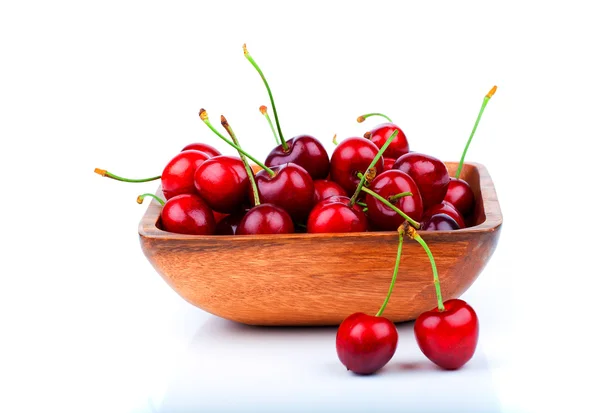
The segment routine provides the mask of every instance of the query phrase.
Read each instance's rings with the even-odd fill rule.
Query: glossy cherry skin
[[[473,211],[475,204],[475,197],[471,187],[467,182],[461,179],[451,178],[444,200],[451,204],[464,216],[468,216]]]
[[[369,140],[363,138],[351,137],[344,140],[337,145],[331,157],[331,164],[330,175],[331,179],[337,183],[349,194],[353,194],[360,180],[356,174],[365,172],[380,149]],[[383,159],[380,159],[375,166],[378,174],[384,171]]]
[[[315,205],[321,201],[328,198],[332,196],[348,196],[345,190],[335,182],[328,180],[314,180],[314,203]]]
[[[236,230],[236,235],[276,234],[281,234],[294,233],[294,225],[292,220],[288,213],[282,208],[273,204],[261,204],[250,209],[244,216],[240,222]]]
[[[259,171],[256,175],[256,181],[261,203],[271,203],[279,206],[285,210],[291,216],[293,220],[302,221],[308,216],[314,204],[314,184],[312,179],[305,169],[293,163],[289,163],[283,165],[275,166],[271,168],[276,174],[272,177],[264,170]]]
[[[304,168],[314,180],[321,179],[325,179],[329,173],[330,164],[329,157],[326,150],[319,140],[309,135],[300,135],[286,141],[288,148],[286,152],[281,145],[273,149],[266,159],[265,165],[269,167],[291,163],[298,165]]]
[[[220,155],[209,159],[202,163],[196,170],[194,176],[194,183],[197,191],[213,210],[224,213],[230,213],[240,209],[242,205],[247,199],[250,186],[248,177],[243,163],[240,158]]]
[[[215,228],[215,222],[213,212],[202,198],[194,194],[180,194],[167,200],[161,211],[161,226],[165,231],[175,233],[197,235],[210,235],[214,234]]]
[[[392,169],[396,160],[396,158],[389,158],[385,157],[383,158],[384,162],[384,171],[386,171]]]
[[[441,312],[436,308],[430,311],[425,312],[418,317],[414,325],[414,332],[418,345],[427,358],[443,369],[452,370],[459,369],[471,359],[475,352],[478,340],[479,330],[478,318],[473,308],[464,301],[459,299],[452,299],[444,302],[445,311]]]
[[[413,179],[407,174],[398,170],[390,170],[384,172],[376,177],[371,183],[369,187],[370,189],[388,200],[393,195],[403,192],[411,192],[413,196],[408,196],[402,197],[392,202],[395,206],[417,222],[421,219],[423,212],[423,205],[419,189]],[[368,208],[368,219],[375,227],[381,230],[396,230],[405,220],[402,216],[372,196],[368,194],[364,197]]]
[[[453,218],[446,214],[442,213],[437,213],[426,219],[421,222],[421,230],[426,231],[451,231],[460,229],[459,225]]]
[[[307,225],[307,233],[334,233],[363,232],[367,231],[368,225],[367,218],[360,206],[354,204],[353,207],[349,207],[350,198],[343,196],[332,196],[318,203],[312,210],[308,218]]]
[[[411,176],[416,183],[420,190],[425,210],[434,205],[439,203],[443,200],[447,190],[449,181],[449,175],[445,164],[437,158],[427,155],[415,152],[410,152],[398,158],[394,164],[394,168],[402,171]]]
[[[397,125],[390,123],[385,123],[379,125],[365,134],[365,138],[369,139],[379,148],[381,148],[396,129],[398,133],[384,152],[382,156],[395,159],[409,152],[409,145],[406,137],[402,130]]]
[[[461,229],[466,227],[464,220],[461,213],[451,204],[446,201],[442,201],[442,202],[431,207],[424,212],[422,219],[424,221],[431,217],[432,215],[440,213],[448,215],[458,224]]]
[[[161,183],[164,196],[167,200],[177,195],[187,193],[192,194],[196,193],[194,182],[194,174],[197,168],[210,157],[206,153],[194,150],[187,150],[181,152],[171,159],[163,171],[161,178]]]
[[[241,221],[247,212],[247,209],[242,211],[238,211],[232,214],[226,216],[217,223],[215,230],[215,235],[235,235],[238,226]]]
[[[373,374],[387,364],[393,356],[397,348],[398,334],[395,326],[388,318],[372,316],[362,313],[354,313],[346,318],[339,326],[336,337],[336,349],[339,360],[349,370],[357,374],[364,375]]]
[[[182,151],[189,150],[197,150],[205,153],[211,158],[213,157],[223,155],[217,149],[207,144],[203,143],[193,143],[186,146],[182,149]]]

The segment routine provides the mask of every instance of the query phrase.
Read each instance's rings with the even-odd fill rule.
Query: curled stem
[[[389,288],[388,293],[382,305],[376,315],[378,317],[382,315],[388,303],[393,291],[396,281],[398,273],[401,257],[402,248],[403,244],[403,238],[405,231],[404,226],[400,226],[398,230],[399,237],[398,242],[396,261],[392,278]]]
[[[165,202],[160,198],[154,194],[148,193],[144,193],[146,194],[139,195],[137,198],[137,203],[142,205],[144,198],[149,197],[153,198],[155,200],[163,206],[165,205]]]
[[[393,123],[391,119],[387,116],[381,113],[369,113],[360,116],[357,118],[357,122],[360,123],[364,122],[367,118],[374,116],[377,116],[382,117],[389,121],[391,123]]]
[[[420,244],[427,254],[429,258],[431,265],[433,274],[437,300],[438,306],[438,310],[442,313],[445,309],[443,302],[437,269],[433,255],[427,244],[417,232],[415,229],[407,225],[406,226],[406,231],[408,236],[416,241]]]
[[[377,193],[366,187],[363,187],[361,190],[372,196],[394,211],[400,215],[408,222],[413,226],[418,229],[420,228],[420,224],[411,218],[398,208],[383,197]]]
[[[152,181],[156,180],[161,178],[161,176],[149,177],[151,178],[134,179],[124,178],[111,173],[105,170],[99,168],[95,168],[94,172],[104,177],[107,177],[118,181],[134,183],[140,183]]]

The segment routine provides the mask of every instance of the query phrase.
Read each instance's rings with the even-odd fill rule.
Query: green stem
[[[228,139],[219,132],[214,127],[210,122],[207,114],[205,110],[201,108],[199,115],[202,121],[219,137],[224,141],[235,149],[243,154],[263,169],[272,177],[275,175],[274,171],[269,168],[238,146],[233,142]]]
[[[356,202],[356,204],[363,207],[367,207],[367,204],[363,202]]]
[[[338,144],[337,138],[337,134],[334,134],[334,136],[332,140],[333,144],[337,146]]]
[[[495,85],[485,97],[484,96],[483,102],[476,120],[470,136],[464,149],[457,169],[455,177],[459,180],[463,166],[466,154],[468,150],[473,137],[476,131],[481,118],[484,111],[490,99],[496,91],[497,87]]]
[[[433,272],[434,282],[439,311],[442,312],[445,310],[443,302],[437,269],[433,255],[431,251],[426,243],[418,233],[413,229],[409,231],[409,236],[418,242],[423,248],[427,254],[429,258]]]
[[[250,182],[252,187],[255,205],[256,206],[260,205],[259,195],[257,186],[253,172],[248,162],[246,157],[243,152],[239,148],[238,152],[243,163]],[[229,124],[224,116],[221,116],[221,123],[228,133],[235,144],[240,148],[241,147],[233,130]]]
[[[134,183],[140,183],[152,181],[156,180],[161,178],[161,176],[157,176],[149,178],[138,179],[134,179],[124,178],[113,174],[105,170],[97,168],[95,168],[94,172],[104,177],[107,177],[118,181]]]
[[[390,202],[393,202],[400,198],[407,196],[413,196],[412,192],[402,192],[397,194],[396,194],[388,198]]]
[[[165,205],[165,203],[162,199],[158,197],[154,194],[148,193],[144,193],[146,194],[139,195],[137,199],[137,203],[140,204],[142,204],[145,197],[151,197],[158,202],[163,206]]]
[[[413,226],[418,229],[420,228],[420,224],[411,218],[398,208],[380,195],[370,189],[364,186],[361,190],[374,197],[388,207],[393,210],[400,215]]]
[[[391,282],[389,288],[388,293],[382,305],[376,315],[377,318],[382,315],[388,303],[393,291],[396,281],[398,273],[400,263],[403,241],[404,231],[404,227],[401,227],[398,232],[399,236],[397,252],[396,260],[393,274]]]
[[[267,109],[267,107],[263,105],[263,106],[260,107],[260,111],[264,116],[268,122],[273,134],[277,145],[279,145],[279,139],[276,132],[270,117],[268,114]]]
[[[361,123],[368,118],[373,116],[377,116],[382,117],[389,121],[391,123],[393,123],[393,121],[387,116],[381,113],[367,113],[369,114],[362,115],[357,118],[357,122],[360,123]]]
[[[259,74],[263,81],[268,93],[273,110],[277,127],[279,134],[280,141],[284,151],[288,152],[288,146],[282,134],[277,112],[271,90],[267,81],[261,69],[260,68],[251,56],[247,50],[246,46],[244,43],[243,48],[245,58],[249,61]]]
[[[398,133],[398,130],[395,130],[386,141],[379,151],[373,159],[371,163],[361,178],[359,183],[350,201],[350,206],[353,206],[357,199],[359,194],[365,183],[366,179],[366,172],[370,170],[375,166],[382,156],[384,152],[391,143]]]

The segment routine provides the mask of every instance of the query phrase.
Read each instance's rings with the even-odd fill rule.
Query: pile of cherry
[[[410,151],[407,139],[402,130],[383,114],[371,113],[358,117],[358,123],[372,116],[380,116],[389,120],[365,133],[363,137],[350,137],[338,143],[330,158],[321,141],[309,135],[300,135],[286,141],[283,136],[271,90],[261,70],[244,46],[244,55],[260,75],[268,92],[276,123],[276,130],[264,106],[260,107],[278,143],[262,163],[244,149],[225,117],[221,115],[221,124],[228,137],[212,125],[205,109],[200,110],[199,117],[216,136],[237,150],[239,156],[226,156],[207,143],[193,143],[185,147],[168,162],[161,175],[144,179],[128,179],[98,168],[94,172],[116,180],[128,182],[146,182],[160,179],[164,199],[149,193],[138,196],[139,204],[146,197],[152,197],[162,205],[159,225],[167,232],[197,235],[235,235],[282,234],[298,232],[317,233],[332,233],[398,230],[399,238],[397,261],[388,296],[375,317],[359,313],[351,315],[340,325],[337,338],[338,357],[348,369],[361,374],[373,373],[385,365],[394,354],[398,338],[394,323],[381,316],[392,292],[399,265],[403,237],[407,235],[420,243],[430,256],[438,297],[438,308],[422,315],[415,324],[415,333],[421,349],[434,362],[444,368],[457,369],[472,357],[477,341],[477,318],[473,309],[461,300],[442,301],[434,260],[427,246],[415,229],[427,231],[464,229],[475,206],[474,193],[468,183],[460,178],[465,155],[483,112],[496,87],[486,95],[454,177],[450,177],[445,164],[433,156]]]

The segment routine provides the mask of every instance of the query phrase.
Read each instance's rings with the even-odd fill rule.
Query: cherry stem
[[[393,291],[396,281],[398,273],[401,257],[402,248],[403,244],[403,239],[405,231],[404,226],[401,226],[398,230],[399,238],[398,243],[396,260],[393,274],[391,282],[389,288],[388,293],[382,305],[376,315],[377,318],[382,315],[388,303]]]
[[[427,254],[429,258],[431,265],[433,274],[437,300],[438,306],[438,310],[441,312],[445,311],[445,308],[443,302],[437,269],[433,255],[427,244],[417,232],[414,228],[407,226],[406,230],[410,238],[416,241],[420,244]]]
[[[207,113],[204,109],[200,109],[199,115],[202,121],[218,136],[224,141],[235,149],[243,154],[267,172],[271,177],[275,176],[275,172],[256,159],[230,140],[228,139],[215,129],[213,125],[209,121]]]
[[[382,156],[384,152],[391,143],[393,139],[397,136],[399,130],[395,130],[386,141],[373,159],[371,163],[365,172],[362,176],[360,181],[350,201],[350,206],[353,206],[357,199],[364,185],[369,171],[373,169]]]
[[[370,113],[359,116],[357,119],[357,122],[360,123],[364,122],[367,118],[374,116],[379,116],[384,118],[390,122],[390,123],[394,123],[393,122],[389,117],[384,114],[380,113]]]
[[[337,138],[337,134],[334,134],[334,136],[332,140],[333,144],[337,146],[338,144]]]
[[[385,205],[393,210],[400,215],[413,226],[418,229],[420,228],[420,224],[411,218],[398,208],[383,197],[370,189],[364,186],[361,190],[372,196],[381,202]]]
[[[391,202],[393,202],[400,198],[407,196],[413,196],[412,192],[401,192],[390,197],[387,199]]]
[[[363,202],[356,202],[356,204],[363,207],[367,207],[367,204]]]
[[[481,118],[484,111],[491,97],[493,96],[497,89],[497,86],[493,86],[493,87],[484,98],[483,102],[476,120],[470,136],[463,151],[462,156],[457,169],[455,177],[459,179],[463,166],[465,157],[473,137],[476,131]]]
[[[288,146],[285,140],[281,131],[280,125],[276,108],[270,87],[262,71],[258,65],[251,56],[248,51],[244,43],[243,48],[245,58],[249,61],[259,74],[261,77],[267,90],[270,99],[274,114],[275,119],[277,126],[280,141],[284,151],[288,152]]]
[[[244,166],[252,187],[253,197],[254,195],[255,206],[260,205],[260,201],[258,193],[258,189],[253,172],[244,153],[239,148],[238,153]],[[222,114],[221,116],[221,123],[228,133],[235,144],[240,148],[241,147],[237,138],[233,130],[226,119]]]
[[[157,176],[149,178],[138,179],[134,179],[124,178],[113,174],[105,170],[99,168],[95,168],[94,172],[104,177],[107,177],[118,181],[134,183],[140,183],[152,181],[156,180],[161,178],[161,176]]]
[[[137,198],[137,203],[142,205],[144,198],[149,197],[153,198],[155,200],[163,206],[165,205],[165,202],[160,198],[154,194],[148,193],[144,193],[146,194],[139,195]]]
[[[268,122],[274,136],[277,146],[279,143],[279,139],[276,132],[270,117],[267,111],[267,107],[263,105],[259,109],[260,111],[264,116]]]

